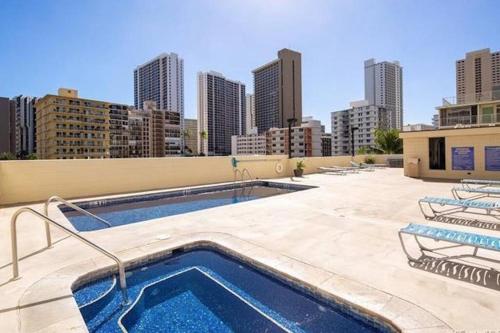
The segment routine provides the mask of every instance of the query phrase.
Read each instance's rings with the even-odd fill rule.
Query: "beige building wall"
[[[128,159],[53,160],[0,161],[0,205],[9,205],[47,200],[51,195],[57,195],[67,199],[154,190],[228,182],[234,181],[234,170],[231,163],[231,157],[199,157],[185,158],[181,157]],[[278,178],[291,176],[298,160],[304,160],[306,165],[305,173],[316,173],[319,166],[349,166],[350,157],[324,157],[288,159],[283,154],[273,156],[258,156],[246,157],[238,156],[238,168],[247,168],[253,178],[264,179]],[[376,155],[376,163],[385,163],[385,155]],[[361,155],[354,159],[359,162],[364,161],[365,156]]]
[[[278,58],[280,59],[281,67],[281,84],[280,109],[280,119],[281,127],[287,127],[287,119],[293,118],[297,119],[297,123],[300,123],[302,116],[302,101],[301,66],[301,53],[287,49],[283,49],[278,52]]]
[[[475,51],[468,52],[464,59],[457,60],[456,65],[456,87],[457,101],[459,104],[466,103],[470,103],[482,101],[488,101],[496,98],[500,98],[500,52],[491,53],[489,48]]]
[[[482,127],[480,128],[452,129],[400,133],[400,138],[403,138],[404,148],[404,172],[406,176],[413,176],[414,169],[411,164],[412,160],[419,159],[417,174],[417,178],[454,179],[458,180],[463,178],[494,179],[500,180],[500,171],[485,171],[485,146],[500,146],[500,127]],[[429,138],[436,138],[439,137],[445,137],[445,152],[446,158],[445,162],[446,170],[433,170],[429,168]],[[452,147],[474,147],[474,171],[452,170]]]
[[[109,129],[110,123],[109,106],[107,102],[79,98],[77,90],[64,88],[60,88],[57,95],[47,95],[37,100],[36,106],[37,110],[36,117],[37,157],[41,159],[63,159],[110,158],[110,133]]]

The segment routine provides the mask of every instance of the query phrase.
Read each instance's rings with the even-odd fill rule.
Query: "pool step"
[[[105,307],[112,301],[116,294],[119,294],[120,292],[115,275],[113,275],[112,280],[111,286],[103,293],[93,300],[80,306],[79,307],[80,311],[82,315],[86,321],[89,319],[93,318]]]

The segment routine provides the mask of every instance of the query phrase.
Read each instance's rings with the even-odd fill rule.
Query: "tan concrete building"
[[[60,88],[57,95],[47,95],[37,101],[36,106],[37,110],[36,115],[37,157],[41,159],[110,158],[110,145],[109,128],[110,120],[108,103],[100,101],[79,98],[77,90],[72,89]]]
[[[421,178],[459,179],[468,178],[493,179],[500,179],[500,126],[484,126],[484,127],[454,128],[426,131],[404,132],[400,133],[404,146],[404,172],[406,176]]]
[[[129,139],[128,118],[128,113],[130,108],[128,105],[116,104],[108,104],[110,121],[110,126],[109,124],[110,131],[109,135],[110,139],[110,158],[125,158],[129,157],[129,148],[128,144]]]
[[[291,152],[292,157],[317,157],[322,156],[321,147],[321,126],[318,120],[319,125],[308,123],[298,127],[292,127]],[[266,136],[267,154],[272,155],[279,155],[288,154],[289,150],[289,145],[288,140],[289,132],[288,128],[272,128],[266,132]]]
[[[258,134],[256,130],[247,134],[246,135],[232,136],[232,144],[231,155],[267,155],[266,134]]]
[[[246,124],[245,122],[246,128],[246,132],[247,134],[252,132],[252,130],[256,127],[255,122],[255,95],[253,94],[246,94]]]
[[[165,112],[156,109],[156,103],[153,101],[144,101],[144,109],[134,109],[129,111],[129,157],[164,157],[166,144],[165,143]]]
[[[272,61],[254,70],[253,69],[254,79],[255,124],[260,134],[271,128],[283,128],[288,126],[287,119],[295,118],[299,124],[302,118],[302,95],[301,72],[301,53],[287,49],[283,49],[278,52],[278,59]]]
[[[180,123],[181,121],[179,112],[164,110],[165,126],[165,156],[180,156],[182,152],[181,141],[182,137]]]
[[[457,60],[456,65],[456,101],[458,104],[479,102],[500,99],[500,51],[491,53],[489,49],[483,49],[467,53],[464,59]]]

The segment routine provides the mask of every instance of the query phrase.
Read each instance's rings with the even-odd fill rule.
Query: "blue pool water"
[[[127,279],[129,296],[133,303],[126,307],[121,306],[121,293],[116,286],[106,297],[101,297],[104,290],[109,290],[112,285],[113,277],[99,280],[83,286],[73,292],[90,332],[122,332],[120,327],[129,332],[386,332],[390,329],[368,318],[350,311],[344,306],[315,297],[304,290],[299,289],[213,249],[203,248],[173,255],[164,260],[129,271]]]
[[[113,226],[123,225],[163,217],[175,215],[221,206],[263,198],[311,188],[307,186],[281,184],[257,181],[243,187],[233,187],[232,185],[216,186],[206,188],[177,191],[170,191],[159,193],[112,199],[76,203],[77,205],[106,220]],[[88,231],[109,228],[101,222],[61,205],[60,208],[68,219],[78,231]]]

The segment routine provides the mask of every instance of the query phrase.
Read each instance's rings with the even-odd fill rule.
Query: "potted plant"
[[[306,166],[303,160],[296,162],[296,169],[292,170],[294,171],[294,176],[297,177],[301,177],[303,176],[303,172]]]

